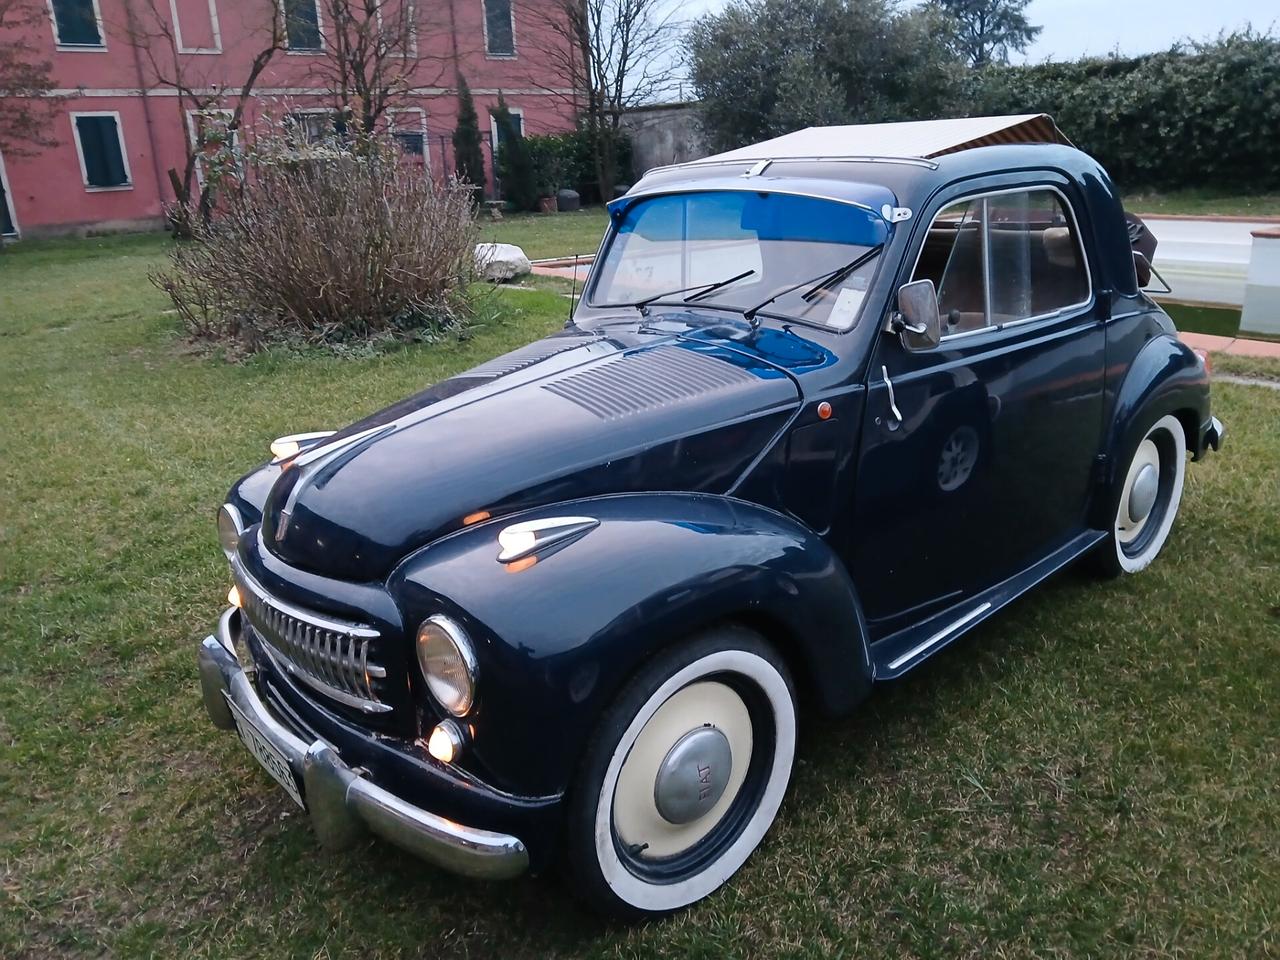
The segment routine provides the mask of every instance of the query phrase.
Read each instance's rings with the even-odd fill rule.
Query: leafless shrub
[[[403,159],[391,143],[363,137],[356,150],[331,144],[305,145],[272,133],[260,139],[240,160],[245,168],[217,218],[208,224],[192,217],[193,241],[173,245],[168,268],[152,275],[152,281],[168,294],[191,335],[249,353],[278,342],[340,344],[384,338],[432,340],[461,329],[469,313],[467,290],[476,235],[468,187],[454,182],[437,184],[424,169]]]

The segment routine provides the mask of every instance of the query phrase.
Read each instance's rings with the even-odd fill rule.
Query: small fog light
[[[232,606],[238,608],[242,608],[242,602],[240,593],[237,585],[232,585],[229,590],[227,596],[227,602]]]
[[[443,763],[452,763],[460,756],[463,746],[463,737],[458,727],[452,720],[445,720],[434,727],[428,741],[428,751],[432,757]]]

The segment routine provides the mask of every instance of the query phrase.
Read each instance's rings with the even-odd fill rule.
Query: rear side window
[[[1047,315],[1089,301],[1089,280],[1077,227],[1058,192],[1045,188],[966,199],[942,209],[929,228],[913,279],[932,279],[937,289],[944,337]]]

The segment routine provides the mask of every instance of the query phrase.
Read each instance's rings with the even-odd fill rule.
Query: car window
[[[1088,300],[1088,284],[1078,237],[1059,195],[1048,189],[991,196],[986,199],[990,249],[991,312],[994,323],[1004,323],[1043,315]]]
[[[1048,314],[1089,299],[1088,277],[1075,225],[1057,192],[1043,188],[962,200],[945,207],[934,219],[925,238],[913,279],[931,279],[937,290],[944,337]],[[990,275],[983,268],[985,243]]]
[[[873,252],[887,240],[889,227],[881,214],[857,205],[801,195],[749,190],[708,190],[641,198],[614,213],[615,228],[586,299],[591,307],[630,305],[649,298],[683,307],[685,294],[701,285],[725,284],[696,297],[699,307],[742,311],[759,308],[761,315],[805,322],[841,332],[856,325],[878,263]]]

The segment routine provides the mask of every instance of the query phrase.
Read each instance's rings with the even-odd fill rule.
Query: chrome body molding
[[[370,831],[422,858],[459,875],[488,879],[512,878],[526,871],[529,859],[525,843],[513,836],[463,825],[408,803],[369,779],[365,771],[346,765],[335,748],[322,740],[307,743],[276,719],[261,699],[238,661],[236,637],[231,626],[239,611],[230,607],[220,618],[216,633],[202,641],[198,655],[203,701],[212,722],[222,730],[236,728],[229,702],[245,715],[261,735],[285,757],[295,775],[300,778],[310,819],[321,843],[330,847],[347,847]]]
[[[993,604],[985,602],[937,632],[916,646],[903,653],[888,665],[889,669],[895,670],[931,648],[963,627],[991,608]]]

